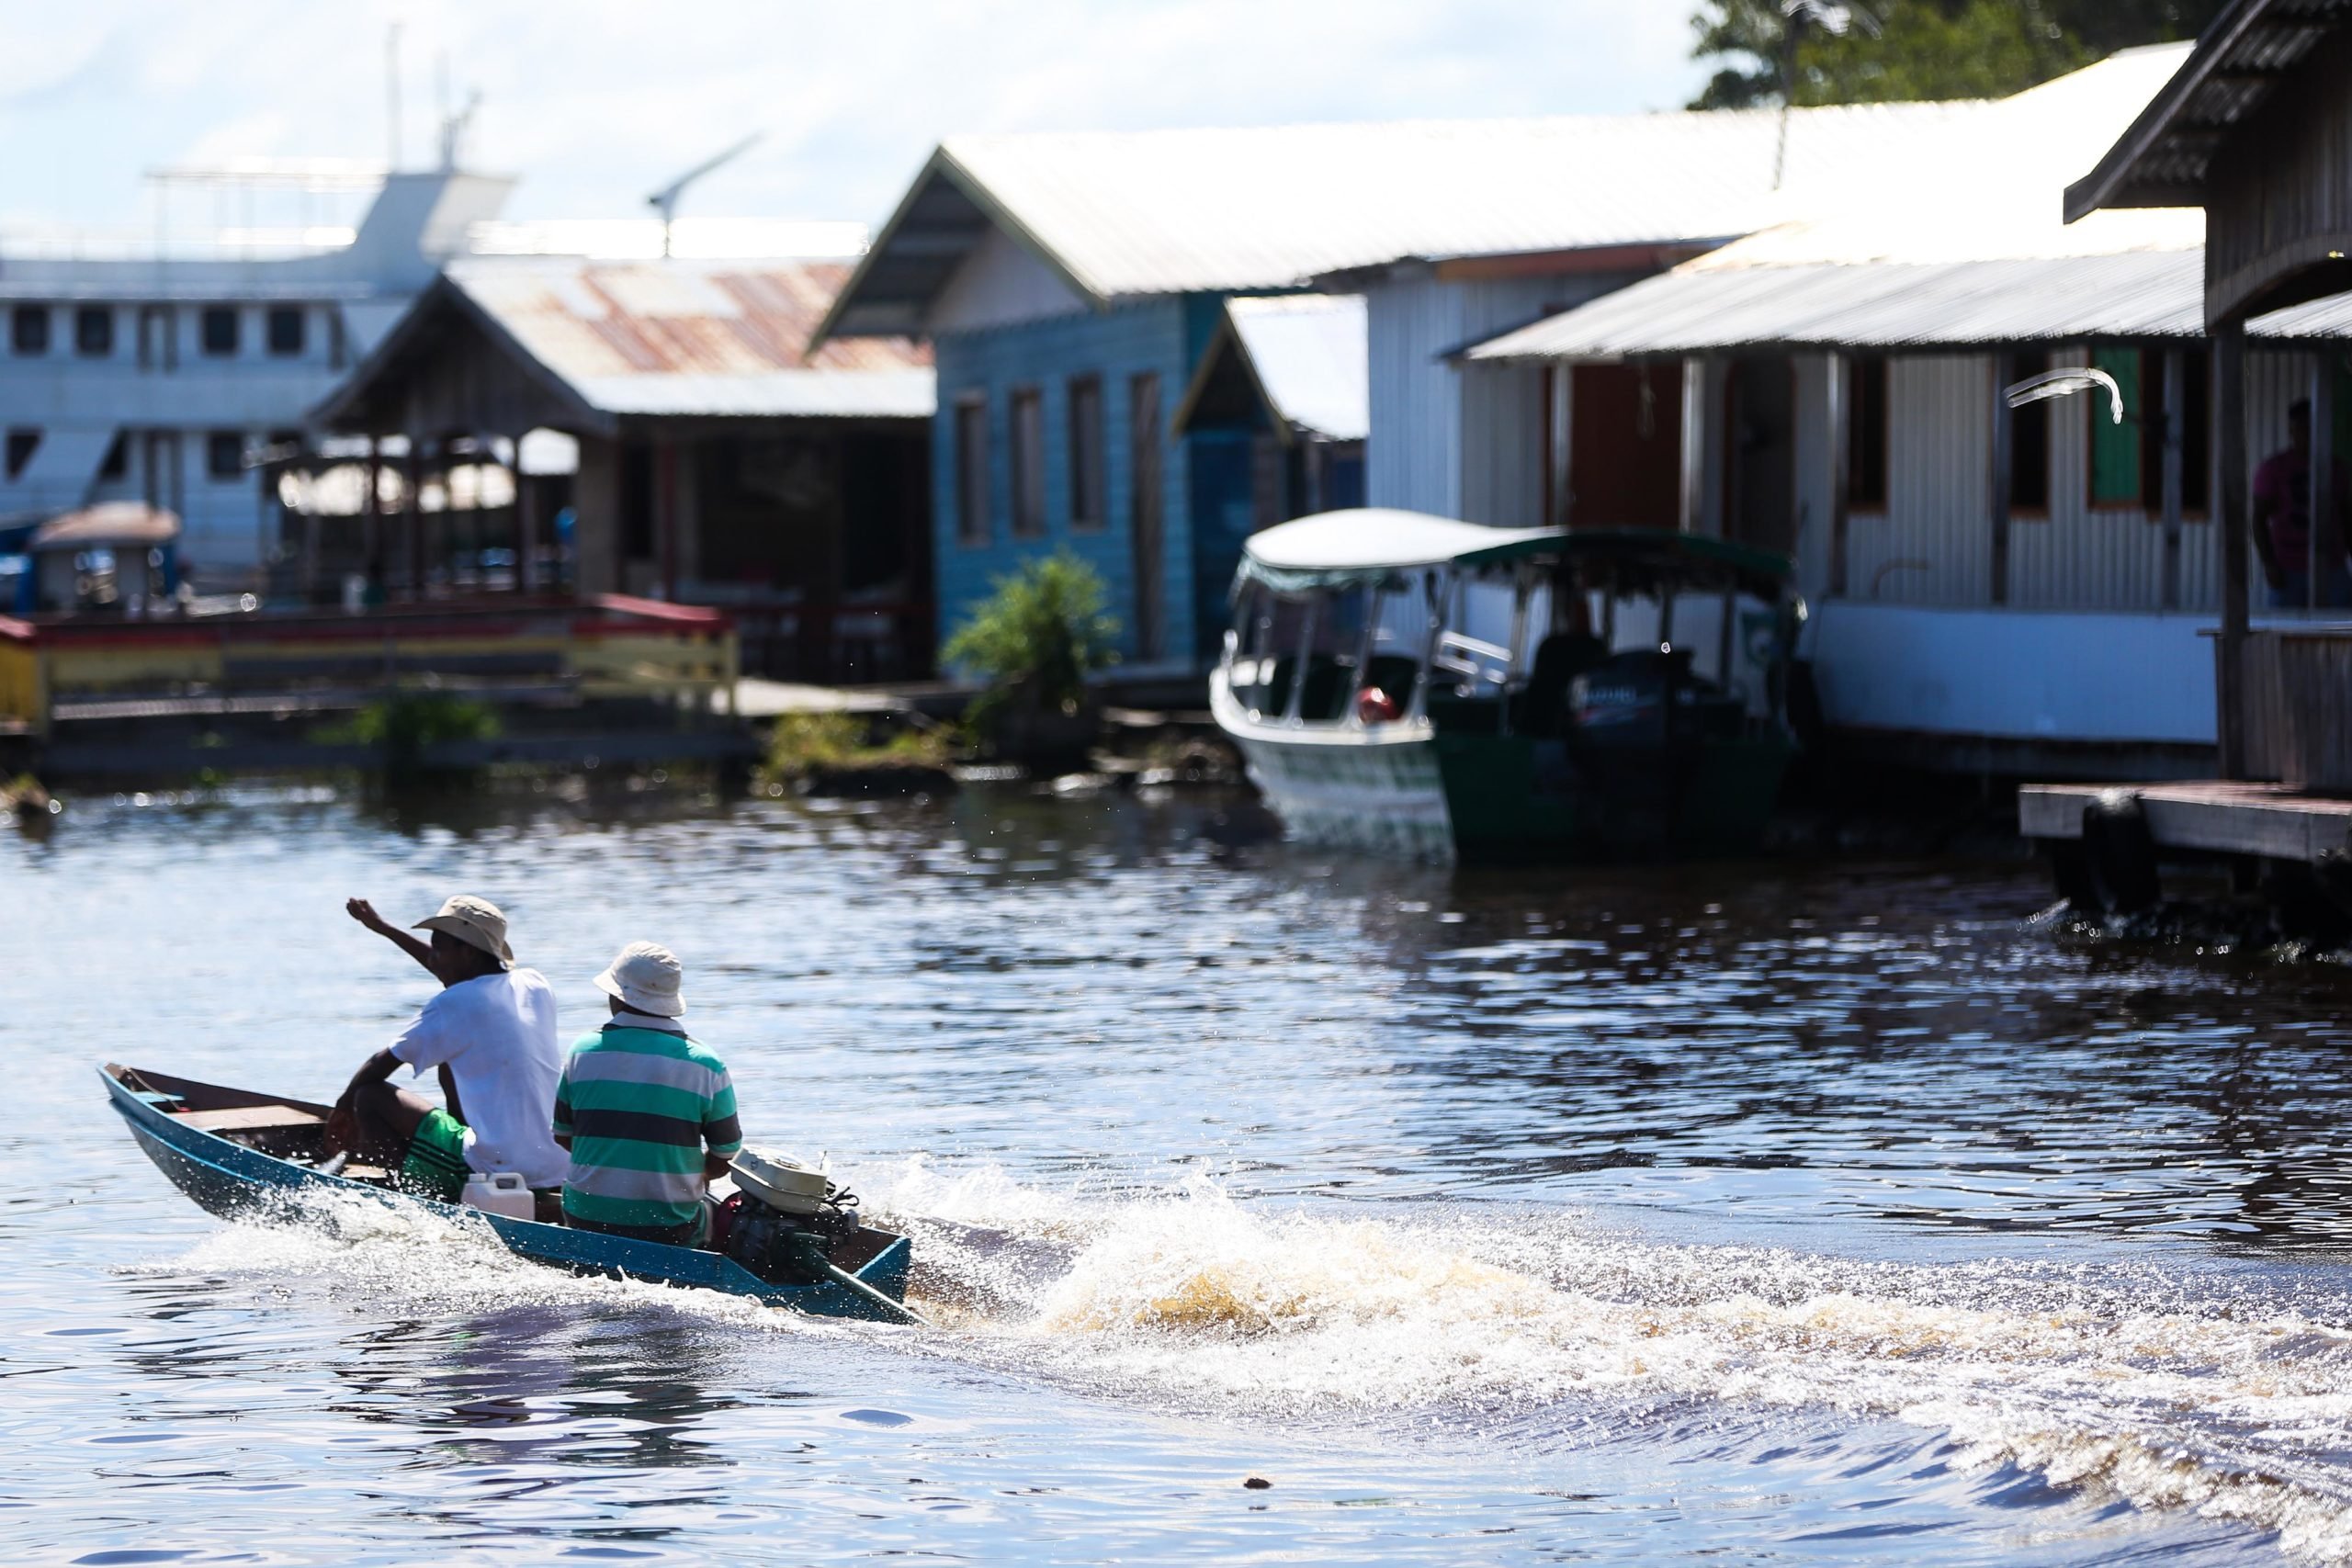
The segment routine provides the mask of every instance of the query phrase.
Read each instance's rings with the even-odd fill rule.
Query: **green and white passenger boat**
[[[1786,557],[1715,538],[1649,529],[1505,530],[1399,511],[1358,508],[1284,523],[1250,537],[1232,592],[1236,616],[1212,683],[1212,712],[1294,838],[1433,860],[1613,860],[1742,852],[1761,839],[1795,746],[1784,710],[1790,659],[1804,612]]]

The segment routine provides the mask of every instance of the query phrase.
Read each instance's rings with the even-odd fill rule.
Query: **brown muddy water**
[[[0,1557],[39,1562],[404,1563],[474,1550],[495,1561],[1520,1562],[1664,1561],[2039,1562],[2333,1561],[2352,1555],[2352,1081],[2340,969],[2233,968],[2172,954],[2068,949],[2031,922],[2046,890],[2019,865],[1887,863],[1471,874],[1385,866],[1270,843],[1250,807],[1123,796],[1057,801],[991,788],[930,810],[718,802],[661,788],[604,805],[526,794],[395,817],[330,795],[254,788],[217,797],[77,800],[44,840],[0,837],[8,1106],[0,1138]],[[94,1069],[105,1060],[323,1097],[426,996],[430,981],[340,913],[349,894],[417,919],[454,889],[495,898],[582,1029],[601,1010],[587,978],[628,939],[663,940],[684,956],[696,1030],[731,1064],[752,1136],[819,1155],[915,1235],[931,1332],[814,1322],[698,1293],[566,1277],[512,1261],[469,1228],[346,1213],[336,1229],[220,1225],[166,1186],[108,1110]]]

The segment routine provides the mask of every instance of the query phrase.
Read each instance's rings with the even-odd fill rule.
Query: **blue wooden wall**
[[[1151,371],[1159,377],[1163,543],[1159,614],[1166,658],[1193,662],[1204,636],[1196,609],[1209,591],[1196,583],[1192,465],[1183,442],[1171,442],[1166,432],[1222,310],[1222,295],[1185,295],[1139,300],[1102,311],[941,336],[934,343],[939,409],[933,426],[933,534],[940,637],[951,637],[1000,579],[1029,560],[1065,547],[1088,562],[1106,581],[1125,658],[1136,658],[1129,425],[1130,378]],[[1069,383],[1088,374],[1102,378],[1104,426],[1106,526],[1082,532],[1070,528]],[[1011,396],[1029,387],[1042,393],[1046,527],[1043,538],[1014,538],[1012,529]],[[955,430],[957,402],[974,390],[987,397],[989,451],[989,525],[986,544],[969,545],[959,540]],[[1226,584],[1220,581],[1212,591],[1220,603]]]

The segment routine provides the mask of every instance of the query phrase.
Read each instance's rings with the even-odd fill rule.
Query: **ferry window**
[[[2144,479],[2142,426],[2132,416],[2136,412],[2144,413],[2140,354],[2133,350],[2109,347],[2093,349],[2088,363],[2113,377],[2120,391],[2126,419],[2120,424],[2112,420],[2110,397],[2101,388],[2084,397],[2089,447],[2087,502],[2094,508],[2139,508],[2143,505]]]
[[[281,307],[270,308],[266,321],[266,339],[268,350],[273,355],[287,356],[300,355],[304,352],[306,336],[306,314],[300,307]]]
[[[1100,377],[1089,376],[1072,378],[1068,387],[1069,439],[1070,525],[1073,530],[1098,530],[1104,525],[1107,509],[1103,463],[1105,432]]]
[[[1848,444],[1848,504],[1849,511],[1878,512],[1886,509],[1888,438],[1887,360],[1883,356],[1858,356],[1850,360]]]
[[[207,466],[209,476],[218,480],[243,478],[244,464],[244,436],[239,432],[216,432],[207,439]]]
[[[2009,507],[2012,513],[2046,514],[2050,505],[2050,401],[2041,400],[2009,412],[2010,430]],[[2007,355],[2001,371],[2004,387],[2049,369],[2047,352],[2022,352]]]
[[[111,355],[114,344],[114,311],[106,306],[84,306],[76,309],[74,321],[76,352],[84,356],[100,357]]]
[[[11,345],[14,353],[26,355],[45,355],[49,350],[51,327],[49,308],[41,305],[18,305],[11,311]]]
[[[102,480],[118,480],[124,478],[128,470],[127,434],[118,430],[107,448],[100,465],[98,476]]]
[[[1011,397],[1012,525],[1015,536],[1039,537],[1046,532],[1044,488],[1044,431],[1041,394],[1034,389],[1014,390]]]
[[[954,429],[957,541],[964,546],[985,546],[989,541],[989,473],[987,406],[984,394],[967,394],[956,404]]]
[[[5,449],[5,473],[7,479],[14,480],[22,474],[40,445],[42,433],[37,429],[11,429],[6,433]]]
[[[1358,587],[1335,591],[1318,599],[1304,678],[1304,693],[1299,710],[1302,718],[1310,722],[1333,722],[1345,718],[1352,705],[1360,676],[1358,666],[1368,609],[1368,589]]]
[[[203,309],[200,320],[200,340],[203,353],[216,356],[232,356],[238,353],[240,337],[238,313],[233,307],[215,306]]]

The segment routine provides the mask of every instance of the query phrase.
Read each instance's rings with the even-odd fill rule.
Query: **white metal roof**
[[[1365,308],[1362,296],[1307,295],[1234,298],[1226,305],[1235,333],[1269,401],[1283,420],[1339,442],[1366,439],[1370,426]]]
[[[2202,211],[2185,208],[2104,213],[2071,225],[2062,220],[2064,181],[2100,150],[2186,52],[2183,45],[2119,54],[2105,64],[2004,101],[1967,141],[1951,145],[1900,192],[1856,192],[1830,210],[1771,226],[1663,274],[1474,347],[1472,360],[1601,359],[1771,346],[1894,348],[2114,337],[2189,337],[2202,334]]]
[[[1281,572],[1348,572],[1443,564],[1470,552],[1555,535],[1548,529],[1503,529],[1403,510],[1365,508],[1330,512],[1278,525],[1249,536],[1243,547],[1250,561]]]
[[[2007,100],[1805,107],[1790,115],[1783,181],[1773,185],[1781,113],[1766,110],[1125,132],[961,136],[944,141],[859,267],[822,334],[916,330],[925,309],[989,224],[1019,239],[1091,303],[1153,294],[1295,288],[1319,276],[1404,260],[1720,242],[1850,201],[1933,187],[1988,149],[2038,145],[2067,164],[2089,162],[2170,75],[2187,46],[2132,51]]]

